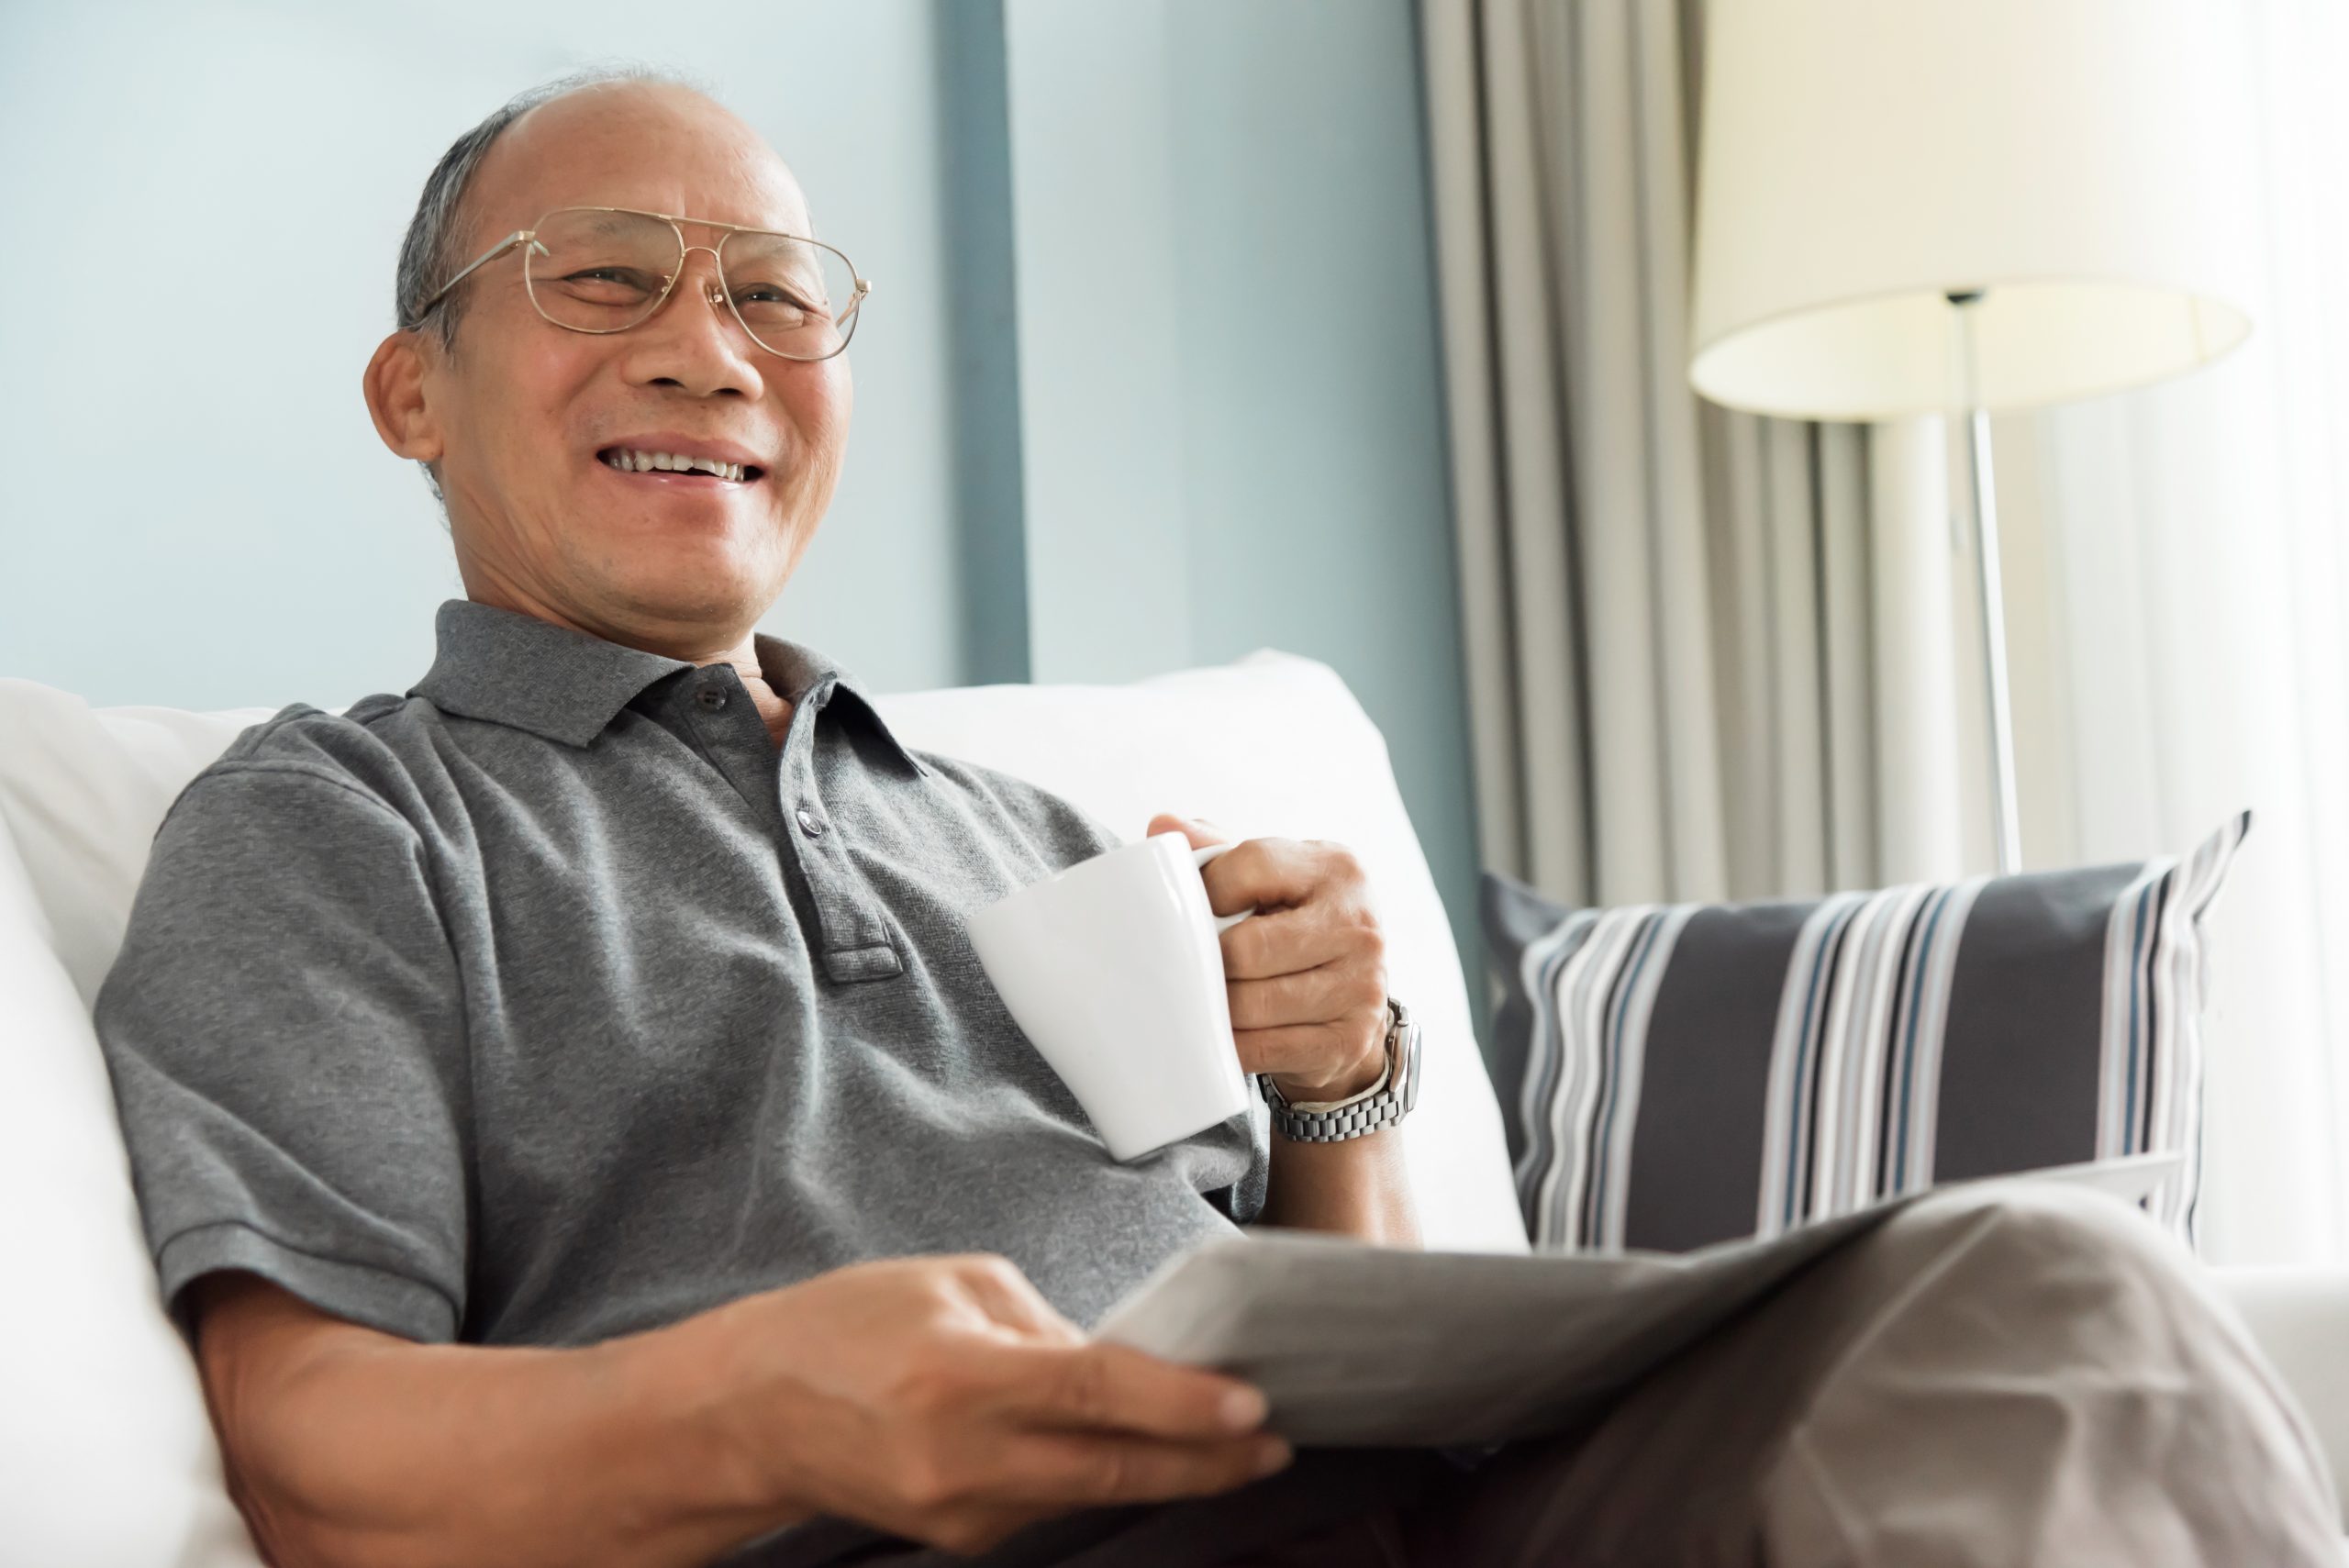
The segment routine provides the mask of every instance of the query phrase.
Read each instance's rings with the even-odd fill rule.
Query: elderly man
[[[365,398],[386,446],[425,466],[444,500],[467,598],[441,606],[435,662],[414,688],[331,715],[296,705],[248,731],[173,804],[97,1011],[165,1301],[193,1341],[238,1504],[276,1564],[874,1562],[980,1550],[998,1562],[2317,1563],[2337,1551],[2319,1460],[2252,1351],[2169,1243],[2122,1207],[2092,1198],[1932,1200],[1820,1266],[1631,1392],[1594,1429],[1487,1455],[1290,1453],[1243,1383],[1088,1341],[1080,1326],[1186,1244],[1253,1221],[1414,1243],[1385,1082],[1409,1033],[1386,995],[1377,925],[1357,865],[1335,846],[1252,840],[1207,871],[1214,906],[1269,911],[1223,937],[1237,1051],[1281,1101],[1131,1164],[1114,1163],[985,983],[960,913],[1114,842],[1071,806],[1021,782],[900,746],[855,684],[808,649],[756,633],[827,509],[852,406],[846,347],[864,287],[812,234],[801,192],[757,135],[697,94],[657,80],[607,80],[532,95],[462,137],[431,174],[401,257],[397,329],[366,368]],[[1374,1108],[1364,1135],[1307,1140],[1331,1101]]]

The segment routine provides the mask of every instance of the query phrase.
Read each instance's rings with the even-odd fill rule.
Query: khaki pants
[[[2101,1195],[2050,1186],[1937,1194],[1818,1265],[1642,1382],[1590,1429],[1509,1446],[1471,1470],[1426,1452],[1321,1451],[1264,1483],[1200,1503],[1077,1515],[1029,1530],[983,1561],[1008,1568],[1294,1568],[1564,1565],[1567,1568],[1998,1568],[2343,1567],[2340,1517],[2318,1444],[2279,1382],[2182,1248],[2134,1211]],[[970,1561],[898,1548],[857,1550],[822,1560],[899,1563]]]

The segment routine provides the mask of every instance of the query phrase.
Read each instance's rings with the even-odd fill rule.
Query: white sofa
[[[250,1545],[221,1486],[217,1455],[187,1354],[160,1312],[87,1009],[117,947],[153,830],[178,789],[265,708],[207,715],[157,708],[93,709],[66,692],[0,679],[0,1251],[12,1271],[0,1321],[0,1561],[104,1568],[254,1568]],[[882,707],[908,742],[1012,771],[1060,791],[1129,834],[1162,808],[1207,817],[1234,832],[1333,839],[1352,845],[1369,868],[1390,936],[1392,980],[1429,1025],[1424,1089],[1406,1145],[1431,1246],[1522,1250],[1497,1107],[1471,1034],[1466,990],[1444,913],[1393,781],[1383,740],[1333,672],[1308,661],[1262,653],[1230,666],[1182,673],[1124,687],[993,687],[893,696]],[[2320,1426],[2339,1467],[2349,1451],[2349,1273],[2269,1272],[2220,1277]]]

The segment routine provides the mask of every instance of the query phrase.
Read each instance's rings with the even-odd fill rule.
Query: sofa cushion
[[[1685,1250],[1740,1236],[1772,1233],[1935,1183],[2151,1151],[2181,1152],[2184,1168],[2147,1201],[2154,1216],[2190,1236],[2199,1173],[2205,916],[2248,825],[2248,814],[2227,824],[2188,858],[1774,903],[1571,909],[1497,875],[1485,879],[1486,928],[1503,989],[1494,1051],[1521,1207],[1537,1246]]]
[[[0,822],[0,1246],[11,1261],[11,1284],[0,1300],[0,1557],[13,1562],[251,1568],[258,1564],[222,1485],[219,1459],[186,1350],[161,1313],[114,1118],[113,1098],[84,1002],[51,946],[52,921],[38,903],[5,820]]]

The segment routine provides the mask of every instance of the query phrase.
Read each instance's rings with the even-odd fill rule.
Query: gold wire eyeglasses
[[[813,239],[710,220],[613,207],[580,206],[551,210],[529,228],[513,232],[455,274],[417,309],[411,330],[471,273],[518,246],[523,250],[525,287],[538,314],[553,325],[584,333],[608,334],[636,327],[654,314],[672,293],[692,250],[710,253],[718,276],[704,289],[710,305],[724,306],[754,341],[782,358],[819,361],[845,350],[872,286],[837,249]],[[724,230],[716,246],[688,246],[682,225]]]

